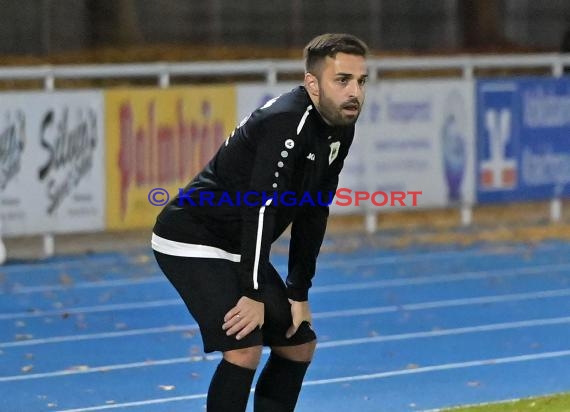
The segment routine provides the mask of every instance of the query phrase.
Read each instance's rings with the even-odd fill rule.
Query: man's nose
[[[360,96],[360,88],[358,82],[359,81],[353,80],[351,81],[350,82],[348,88],[349,97],[351,98]]]

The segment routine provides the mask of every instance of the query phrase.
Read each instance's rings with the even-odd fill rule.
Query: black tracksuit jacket
[[[312,103],[304,87],[300,86],[272,100],[256,110],[237,127],[208,164],[181,192],[166,205],[159,215],[153,232],[162,238],[194,245],[206,245],[240,255],[240,280],[244,295],[262,301],[264,274],[268,265],[271,244],[292,224],[286,285],[289,298],[298,301],[307,300],[311,281],[315,274],[316,260],[323,240],[329,213],[328,205],[337,188],[338,178],[354,136],[354,126],[332,127],[326,124]]]

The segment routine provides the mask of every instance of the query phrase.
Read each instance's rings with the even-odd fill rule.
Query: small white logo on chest
[[[340,142],[338,141],[330,144],[329,164],[329,165],[337,158],[339,151],[340,146]]]
[[[312,161],[315,161],[315,154],[313,153],[309,153],[306,158]]]

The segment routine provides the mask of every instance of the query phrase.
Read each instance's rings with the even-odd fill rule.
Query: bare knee
[[[312,360],[314,352],[316,348],[316,340],[300,345],[290,346],[271,347],[272,351],[279,356],[286,359],[299,362],[309,362]]]
[[[228,351],[224,352],[223,356],[226,361],[239,366],[250,369],[255,370],[257,367],[260,361],[262,350],[261,345],[252,347]]]

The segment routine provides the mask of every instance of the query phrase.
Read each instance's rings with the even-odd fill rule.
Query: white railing
[[[56,79],[133,78],[156,77],[159,87],[169,87],[172,76],[212,76],[257,75],[264,76],[267,84],[276,84],[279,74],[288,74],[302,72],[303,64],[301,60],[243,60],[237,61],[196,62],[182,63],[149,63],[49,66],[0,68],[0,80],[43,80],[44,90],[54,90]],[[377,80],[380,72],[390,70],[416,70],[420,71],[444,69],[460,69],[464,78],[473,78],[475,69],[502,68],[544,68],[549,67],[553,76],[558,77],[562,75],[564,66],[570,66],[570,54],[545,53],[544,54],[510,55],[459,55],[451,57],[405,57],[371,58],[369,64],[371,81]]]
[[[150,63],[79,65],[72,65],[0,68],[0,80],[43,80],[43,90],[52,91],[56,89],[56,80],[61,79],[141,78],[156,78],[159,87],[166,88],[170,86],[172,77],[258,75],[264,77],[268,85],[276,84],[280,74],[303,73],[303,62],[299,60],[243,60],[241,61],[222,61],[175,63],[158,62]],[[570,67],[570,54],[544,53],[543,54],[507,55],[461,55],[433,57],[405,57],[371,58],[368,63],[371,82],[377,82],[383,71],[410,70],[420,71],[432,70],[457,69],[465,79],[475,78],[475,69],[506,68],[549,68],[552,76],[559,77],[563,74],[565,65]],[[559,198],[551,201],[550,213],[552,221],[558,221],[561,216],[561,203]],[[471,223],[472,217],[471,205],[462,207],[461,214],[462,224],[467,225]],[[44,239],[44,251],[47,256],[53,254],[53,235],[45,234]],[[373,231],[376,225],[376,216],[368,213],[365,218],[367,231]]]

